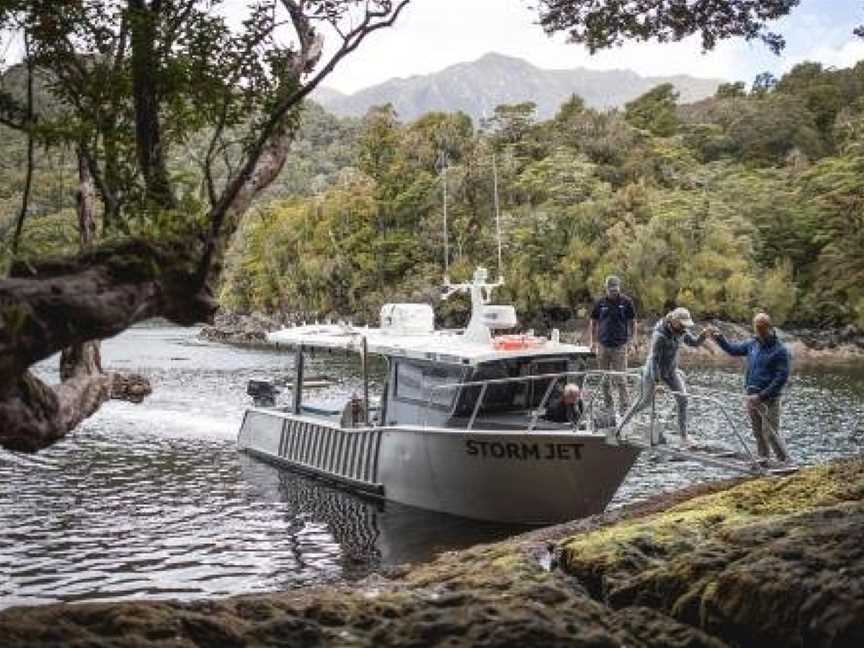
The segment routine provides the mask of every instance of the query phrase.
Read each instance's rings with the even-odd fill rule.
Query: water
[[[860,369],[835,369],[829,370],[794,372],[785,390],[782,405],[781,428],[785,442],[794,460],[800,465],[820,463],[831,459],[863,453],[864,449],[864,371]],[[729,471],[693,462],[671,462],[643,453],[610,505],[618,506],[656,494],[711,480],[734,476]],[[742,371],[731,368],[687,368],[686,372],[689,388],[695,393],[708,389],[727,393],[718,397],[723,402],[742,435],[749,443],[753,440],[739,396],[742,386]],[[720,436],[719,432],[728,433],[728,427],[715,408],[691,399],[689,416],[691,433],[697,440],[710,442]],[[666,396],[664,409],[669,413],[665,436],[673,439],[677,434],[677,424],[671,414],[674,410],[672,399]]]
[[[291,359],[273,351],[245,350],[196,342],[196,329],[140,327],[103,344],[103,362],[107,369],[145,372],[151,379],[155,393],[140,405],[111,401],[63,442],[33,456],[0,452],[0,607],[48,602],[140,598],[191,598],[288,589],[308,584],[353,579],[392,565],[431,558],[440,551],[501,539],[523,529],[456,518],[366,499],[272,467],[235,451],[234,439],[246,404],[245,383],[250,378],[284,378]],[[834,371],[794,376],[784,406],[784,426],[791,451],[803,463],[814,463],[864,450],[864,373]],[[642,456],[613,502],[614,506],[730,473],[694,464],[657,461]],[[333,393],[360,391],[356,365],[349,357],[327,354],[310,358],[307,371],[340,378]],[[735,370],[688,370],[691,384],[738,390],[741,380]],[[54,377],[56,359],[37,367],[43,378]],[[373,380],[381,380],[380,367],[373,367]]]

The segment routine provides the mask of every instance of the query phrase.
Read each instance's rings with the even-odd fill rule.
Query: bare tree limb
[[[46,385],[29,371],[15,384],[11,393],[4,394],[5,398],[0,398],[0,446],[25,451],[35,451],[55,442],[93,413],[111,396],[138,401],[151,391],[148,381],[143,376],[135,375],[106,374],[102,371],[99,341],[86,341],[63,349],[60,358],[60,384],[52,387]],[[81,249],[89,249],[94,241],[95,233],[93,181],[83,151],[78,151],[79,187],[77,193],[77,206]]]
[[[110,394],[110,377],[101,373],[97,378],[82,372],[65,381],[53,389],[43,383],[28,371],[0,398],[0,446],[11,450],[34,452],[50,445],[63,437],[83,420],[92,415]]]
[[[35,265],[19,263],[12,266],[12,277],[0,282],[0,388],[22,374],[31,365],[68,346],[115,335],[137,322],[160,314],[184,326],[208,320],[216,307],[209,290],[194,281],[200,250],[187,240],[162,243],[134,239],[116,244],[104,244],[70,260],[46,261]]]
[[[284,144],[293,134],[285,123],[285,119],[291,109],[299,105],[335,67],[343,58],[356,49],[370,33],[393,25],[410,0],[400,0],[388,15],[377,22],[372,20],[382,12],[367,12],[360,24],[350,31],[340,47],[323,67],[308,81],[286,95],[271,112],[267,120],[263,123],[239,173],[230,180],[219,199],[208,214],[209,227],[205,241],[205,248],[199,268],[199,282],[206,283],[208,275],[214,268],[213,259],[226,235],[221,231],[229,210],[236,216],[245,211],[252,198],[263,188],[262,181],[280,170],[288,151],[278,154],[280,142]],[[295,64],[295,69],[307,70],[321,56],[321,38],[316,35],[301,38],[301,44],[305,43]],[[296,28],[299,33],[309,33],[308,17],[298,15],[299,7],[296,0],[281,0],[291,12],[292,19],[297,16]],[[262,165],[259,175],[259,159]]]
[[[25,57],[27,74],[26,95],[26,121],[27,143],[27,163],[24,187],[22,193],[22,202],[18,217],[12,242],[12,249],[13,255],[17,253],[25,219],[28,211],[34,165],[34,138],[33,131],[34,123],[33,100],[33,61],[30,55],[30,40],[26,29],[24,33]]]

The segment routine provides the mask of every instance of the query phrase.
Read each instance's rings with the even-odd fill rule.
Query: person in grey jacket
[[[684,373],[678,369],[677,362],[678,351],[682,342],[693,347],[701,346],[708,334],[704,331],[696,337],[688,329],[695,326],[688,310],[680,307],[671,311],[655,325],[651,339],[648,356],[641,372],[640,396],[623,417],[617,428],[618,433],[639,412],[652,405],[658,383],[662,381],[671,390],[676,401],[679,432],[683,443],[688,444],[687,423],[687,389]],[[665,443],[665,439],[661,438],[658,442]]]

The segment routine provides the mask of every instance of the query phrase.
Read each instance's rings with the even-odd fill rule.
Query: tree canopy
[[[353,143],[346,142],[353,155],[328,185],[312,196],[297,193],[267,205],[260,218],[245,223],[230,253],[220,299],[230,308],[244,311],[279,310],[305,319],[349,316],[374,321],[382,303],[387,299],[433,300],[442,270],[442,175],[434,154],[445,142],[451,160],[447,175],[453,277],[468,278],[473,264],[497,265],[492,190],[492,157],[496,157],[504,236],[503,299],[512,299],[531,326],[560,325],[590,303],[608,273],[620,274],[644,316],[659,316],[672,304],[685,304],[701,316],[748,320],[757,309],[769,310],[779,324],[791,321],[825,324],[864,323],[861,317],[859,200],[862,181],[856,170],[864,132],[853,127],[860,115],[864,64],[846,70],[820,70],[808,84],[788,83],[803,73],[796,67],[769,90],[723,92],[695,104],[678,105],[673,88],[659,85],[618,112],[587,108],[578,97],[566,100],[552,120],[536,122],[531,104],[501,105],[481,128],[473,128],[464,115],[431,113],[411,123],[402,123],[389,106],[374,108],[359,124]],[[841,88],[846,94],[831,129],[816,126],[819,104],[807,105],[811,87]],[[441,317],[450,317],[456,301],[439,306]],[[653,127],[669,119],[673,129]]]
[[[759,39],[777,53],[786,45],[782,35],[767,30],[767,23],[787,15],[801,0],[725,0],[717,2],[688,2],[681,0],[656,0],[637,2],[614,0],[539,0],[538,5],[541,24],[548,33],[565,32],[574,43],[584,44],[592,52],[621,44],[627,40],[645,41],[654,39],[660,42],[677,41],[694,34],[700,34],[703,49],[712,49],[718,41],[733,37],[742,37],[747,40]]]

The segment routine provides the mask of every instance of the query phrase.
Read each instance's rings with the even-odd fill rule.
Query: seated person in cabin
[[[578,424],[584,412],[584,405],[581,395],[581,391],[578,385],[569,383],[564,386],[563,390],[556,388],[554,392],[550,395],[545,411],[544,418],[553,422]]]

